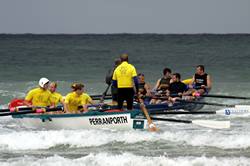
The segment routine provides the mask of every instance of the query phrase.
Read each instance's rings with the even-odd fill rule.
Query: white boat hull
[[[19,119],[20,123],[21,123],[25,126],[33,128],[44,129],[52,129],[56,130],[65,129],[113,129],[124,130],[139,129],[143,129],[147,128],[147,122],[146,120],[131,118],[131,114],[129,113],[117,113],[119,114],[103,115],[92,115],[86,116],[83,114],[68,114],[40,115],[30,115],[13,117]]]

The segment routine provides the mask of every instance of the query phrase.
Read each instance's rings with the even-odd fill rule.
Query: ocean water
[[[81,80],[85,85],[85,90],[90,94],[101,94],[107,87],[104,80],[107,71],[112,67],[114,60],[123,52],[127,52],[129,56],[129,62],[135,65],[137,72],[145,73],[147,82],[153,86],[158,78],[162,77],[162,68],[169,67],[174,72],[180,72],[183,79],[190,78],[194,74],[196,65],[205,64],[206,72],[212,76],[213,88],[210,94],[217,94],[241,96],[250,96],[250,35],[243,34],[213,35],[206,34],[200,35],[121,34],[110,35],[38,35],[27,34],[23,35],[0,35],[0,108],[5,108],[13,98],[23,98],[30,89],[36,87],[40,77],[46,77],[53,81],[57,81],[59,85],[58,91],[65,95],[70,91],[70,83]],[[222,130],[206,128],[191,124],[184,124],[169,122],[155,122],[160,129],[156,134],[146,131],[74,130],[40,130],[28,128],[10,117],[0,117],[0,165],[6,166],[33,165],[71,165],[75,166],[82,165],[201,165],[250,165],[250,115],[231,116],[211,115],[173,116],[179,119],[190,119],[231,120],[231,128]],[[207,98],[206,101],[228,104],[250,104],[248,100],[234,100],[214,98]],[[221,109],[221,107],[206,106],[201,110],[208,111]]]

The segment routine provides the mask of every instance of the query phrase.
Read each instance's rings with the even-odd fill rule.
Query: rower
[[[107,85],[108,83],[108,85],[112,84],[112,79],[114,71],[121,63],[121,60],[119,59],[115,59],[114,65],[112,69],[109,70],[107,74],[105,80]],[[116,87],[113,85],[111,85],[111,91],[112,99],[112,103],[113,105],[117,105],[117,101],[118,101],[117,99],[118,91],[117,87]]]
[[[51,82],[49,86],[49,90],[50,90],[52,96],[51,97],[52,103],[54,103],[56,107],[59,103],[64,104],[64,102],[63,97],[60,93],[56,92],[57,87],[57,83],[55,82]]]
[[[171,69],[167,68],[164,68],[163,71],[163,77],[160,79],[158,79],[156,84],[154,88],[154,91],[156,91],[155,96],[157,97],[166,96],[167,91],[169,88],[170,83],[172,82],[171,79],[172,75],[171,77]],[[149,102],[152,104],[157,104],[161,102],[161,100],[157,99],[153,99]]]
[[[118,109],[122,109],[123,107],[123,102],[126,101],[127,103],[127,108],[128,110],[132,110],[133,106],[133,101],[135,92],[134,91],[134,86],[135,84],[136,91],[138,91],[138,82],[136,70],[134,66],[133,65],[128,63],[128,55],[127,53],[123,53],[120,57],[122,63],[115,69],[113,76],[113,86],[118,87]],[[134,81],[134,85],[133,85],[133,81]]]
[[[172,78],[171,73],[171,69],[167,68],[164,68],[163,72],[163,76],[160,80],[159,78],[154,88],[158,93],[165,93],[165,92],[169,87],[171,80],[171,76]]]
[[[169,92],[169,96],[171,96],[167,99],[173,102],[175,102],[175,100],[180,98],[183,94],[184,93],[188,90],[188,86],[182,82],[181,81],[181,75],[178,73],[174,73],[172,76],[172,81],[174,82],[170,83]]]
[[[24,104],[30,107],[33,106],[39,106],[44,107],[54,105],[54,104],[51,99],[51,93],[48,89],[49,84],[49,80],[46,78],[41,78],[39,81],[39,87],[37,88],[35,88],[29,91],[25,98]]]
[[[191,84],[190,82],[189,88],[191,88],[188,93],[191,94],[196,95],[194,96],[199,96],[203,94],[207,93],[211,90],[212,86],[212,83],[210,75],[209,76],[206,72],[205,74],[205,69],[203,65],[198,65],[196,68],[196,72],[192,79]]]
[[[145,82],[145,78],[144,74],[140,73],[139,73],[137,77],[138,77],[138,97],[143,99],[145,104],[148,104],[152,95],[151,94],[151,88],[149,84]]]
[[[67,114],[67,112],[74,113],[82,112],[86,112],[88,111],[87,104],[94,104],[94,103],[91,98],[87,93],[83,93],[84,91],[84,85],[80,83],[75,83],[71,86],[73,90],[73,92],[68,93],[65,98],[64,105],[64,109]],[[82,109],[80,109],[78,108],[82,106]]]

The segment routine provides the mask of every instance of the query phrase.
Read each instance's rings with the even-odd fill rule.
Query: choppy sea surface
[[[250,35],[243,34],[213,35],[206,34],[200,35],[171,35],[149,34],[81,35],[38,35],[27,34],[23,35],[0,35],[0,109],[5,108],[13,98],[23,98],[29,90],[37,86],[40,77],[45,77],[58,82],[58,91],[65,95],[70,91],[70,83],[81,80],[85,85],[85,90],[90,94],[102,94],[107,86],[104,81],[106,73],[112,66],[115,58],[118,58],[120,53],[125,52],[129,53],[129,62],[135,66],[138,72],[144,73],[147,81],[153,86],[158,78],[162,77],[162,68],[169,67],[174,72],[180,72],[183,79],[190,78],[194,74],[196,65],[201,64],[205,65],[207,73],[211,75],[213,83],[211,94],[242,96],[250,97]],[[231,120],[231,128],[222,130],[202,127],[192,124],[185,124],[170,122],[155,122],[160,129],[160,132],[153,133],[143,130],[122,131],[110,130],[57,130],[31,129],[8,116],[0,117],[0,166],[44,165],[49,166],[71,165],[75,166],[88,165],[183,165],[210,165],[250,165],[250,115],[225,116],[221,115],[180,115],[171,117],[179,119],[197,120],[201,119],[218,120]],[[206,101],[227,104],[250,104],[248,100],[225,99],[215,98],[207,98]],[[202,111],[213,111],[223,108],[214,106],[205,106]]]

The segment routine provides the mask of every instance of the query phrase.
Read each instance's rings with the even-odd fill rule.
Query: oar
[[[148,113],[148,111],[145,106],[142,99],[139,99],[140,105],[140,107],[144,114],[148,122],[149,127],[149,131],[154,132],[159,130],[155,125],[150,117]]]
[[[152,120],[165,121],[181,123],[191,123],[201,126],[210,128],[219,129],[223,129],[230,128],[230,121],[222,121],[206,120],[183,120],[168,118],[163,118],[151,117]]]
[[[237,105],[229,104],[223,104],[219,103],[207,102],[195,101],[187,100],[177,99],[175,100],[183,103],[191,103],[205,105],[221,106],[230,107],[234,107]]]
[[[151,110],[149,111],[151,115],[183,115],[187,114],[196,115],[211,114],[215,114],[218,112],[216,111],[177,111],[161,110],[153,110],[151,111]]]
[[[63,111],[63,107],[61,106],[57,106],[59,107],[51,108],[47,108],[33,107],[31,110],[23,111],[12,112],[0,113],[0,116],[4,116],[17,115],[25,114],[34,113],[43,113],[48,112],[59,111]]]
[[[250,97],[235,96],[225,95],[210,94],[205,94],[207,95],[202,95],[202,97],[208,97],[217,98],[221,98],[236,99],[241,99],[250,100]]]
[[[91,97],[93,101],[94,100],[100,100],[103,99],[101,100],[108,99],[112,99],[112,96],[107,96],[103,97]]]
[[[100,99],[103,95],[103,94],[99,95],[90,95],[91,98],[96,98]],[[109,97],[113,96],[110,94],[106,94],[105,98],[106,97],[108,96]]]
[[[106,89],[103,93],[100,99],[100,102],[98,103],[103,103],[105,97],[111,85],[112,84],[108,84],[107,88]]]
[[[34,108],[32,107],[22,107],[18,108],[14,108],[19,111],[24,110],[31,110]],[[7,108],[5,109],[0,109],[0,112],[11,112],[11,109]]]

